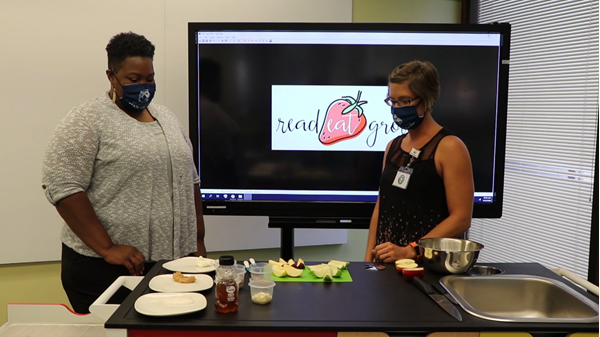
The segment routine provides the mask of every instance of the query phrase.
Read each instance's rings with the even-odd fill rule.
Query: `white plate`
[[[206,273],[211,272],[215,270],[215,266],[207,267],[201,267],[203,268],[197,266],[198,257],[184,257],[179,259],[174,260],[164,263],[163,266],[166,269],[174,272],[179,271],[183,273]]]
[[[202,294],[196,293],[149,293],[138,298],[136,301],[134,306],[135,310],[141,314],[151,316],[172,316],[185,314],[203,310],[207,305],[207,300]]]
[[[184,274],[184,276],[194,276],[196,279],[196,281],[192,283],[182,283],[176,282],[173,278],[173,274],[164,274],[153,277],[150,281],[149,284],[150,289],[159,292],[169,292],[174,293],[189,292],[202,291],[211,288],[213,284],[213,279],[208,275],[203,274],[197,275]]]

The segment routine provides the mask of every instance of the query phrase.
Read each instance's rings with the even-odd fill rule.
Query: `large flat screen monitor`
[[[199,171],[204,215],[263,215],[333,227],[366,227],[376,201],[384,151],[389,141],[406,132],[395,125],[389,107],[383,102],[387,95],[387,76],[396,66],[411,60],[431,61],[437,68],[440,76],[441,94],[433,110],[435,120],[463,140],[471,154],[475,187],[473,216],[477,218],[496,218],[501,216],[502,210],[506,125],[510,25],[406,24],[318,23],[189,23],[189,116],[190,134]],[[349,117],[336,111],[339,102],[364,101],[362,118]]]

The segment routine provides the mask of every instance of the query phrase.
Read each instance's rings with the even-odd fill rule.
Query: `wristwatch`
[[[414,248],[416,255],[417,256],[421,255],[419,246],[416,242],[412,242],[408,245]]]

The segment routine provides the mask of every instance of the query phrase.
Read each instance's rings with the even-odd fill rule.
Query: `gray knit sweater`
[[[166,156],[157,142],[157,138],[147,126],[126,114],[105,95],[81,104],[72,109],[58,125],[45,153],[42,174],[43,189],[48,200],[53,204],[74,193],[86,192],[96,213],[114,243],[134,246],[144,255],[147,261],[177,258],[196,251],[197,233],[193,185],[200,182],[193,160],[191,144],[175,115],[164,106],[152,103],[148,108],[153,117],[157,120],[165,135],[172,165],[173,187],[172,196],[169,186],[169,176],[165,174]],[[84,244],[65,223],[61,236],[62,242],[82,255],[98,257],[96,253]]]

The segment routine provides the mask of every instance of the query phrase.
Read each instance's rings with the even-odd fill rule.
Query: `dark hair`
[[[405,63],[395,68],[389,76],[389,83],[402,83],[407,82],[409,89],[422,99],[425,104],[426,111],[431,111],[440,94],[439,75],[437,70],[433,64],[429,62],[417,60]]]
[[[125,33],[120,33],[112,37],[107,46],[106,47],[108,58],[108,68],[118,73],[124,60],[129,57],[137,57],[137,56],[153,58],[155,49],[154,45],[142,35],[139,35],[132,32]]]

